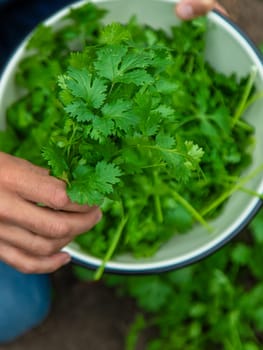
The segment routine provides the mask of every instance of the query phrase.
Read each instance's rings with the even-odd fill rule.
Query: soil
[[[113,290],[106,288],[102,283],[89,283],[81,282],[73,276],[71,264],[54,273],[52,277],[54,285],[54,300],[52,309],[48,317],[43,323],[14,342],[8,345],[0,346],[0,350],[53,350],[57,349],[70,350],[123,350],[125,335],[129,326],[136,312],[136,307],[133,301],[128,298],[121,298],[116,296]],[[262,24],[263,12],[263,0],[222,0],[221,2],[225,7],[230,15],[234,20],[250,37],[257,44],[263,43],[263,28]],[[144,341],[142,338],[137,350],[145,350]]]

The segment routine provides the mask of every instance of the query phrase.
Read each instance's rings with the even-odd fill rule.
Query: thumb
[[[216,1],[212,0],[182,0],[177,4],[176,8],[176,12],[177,16],[183,20],[189,20],[199,16],[204,15],[208,12],[214,8],[218,9],[226,15],[226,11],[219,5],[218,5]]]

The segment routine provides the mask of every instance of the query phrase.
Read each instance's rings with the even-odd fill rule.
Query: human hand
[[[90,229],[101,219],[101,211],[96,207],[81,206],[71,202],[66,193],[66,186],[64,182],[49,175],[48,170],[38,167],[22,159],[0,152],[0,260],[25,273],[46,273],[54,271],[70,261],[70,257],[67,253],[59,251],[77,235]],[[41,202],[41,206],[36,204]]]
[[[220,5],[214,0],[181,0],[176,6],[175,10],[178,17],[184,20],[189,20],[194,18],[205,14],[214,8],[218,10],[222,13],[226,15],[227,15],[227,11]]]

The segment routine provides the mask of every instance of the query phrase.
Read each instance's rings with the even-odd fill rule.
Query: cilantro
[[[68,166],[66,162],[65,161],[63,153],[61,149],[56,145],[50,144],[52,145],[45,146],[42,151],[42,155],[45,160],[46,160],[49,166],[52,170],[53,171],[53,175],[67,181],[67,177],[66,175],[68,171]]]
[[[212,230],[206,220],[220,212],[221,206],[234,191],[244,190],[245,180],[233,182],[251,162],[250,145],[253,135],[253,129],[242,117],[244,111],[258,96],[253,94],[255,72],[239,81],[235,75],[227,76],[215,71],[204,59],[206,19],[202,18],[171,28],[171,34],[139,24],[134,16],[127,24],[113,23],[106,26],[101,23],[105,12],[90,3],[76,9],[72,9],[63,26],[54,30],[41,24],[31,36],[28,46],[28,55],[22,60],[16,77],[17,83],[27,93],[7,110],[8,127],[6,133],[1,132],[0,148],[41,165],[48,166],[53,174],[67,183],[67,192],[72,201],[82,204],[100,205],[104,212],[104,219],[87,235],[83,234],[76,239],[89,252],[102,258],[105,264],[115,253],[129,251],[136,256],[150,256],[173,234],[184,232],[197,222]],[[243,265],[247,257],[244,249],[240,248],[232,255],[235,262]],[[156,296],[159,292],[159,281],[155,281]],[[166,294],[162,291],[160,300],[164,301]],[[193,324],[193,334],[199,331]],[[10,142],[3,142],[8,137]]]
[[[113,185],[119,182],[119,177],[121,174],[121,172],[117,166],[113,164],[107,163],[105,161],[101,161],[96,164],[95,168],[89,166],[83,165],[79,165],[74,169],[73,174],[73,179],[68,189],[68,193],[72,200],[83,204],[89,203],[90,205],[97,204],[101,203],[105,195],[109,194],[113,192]]]

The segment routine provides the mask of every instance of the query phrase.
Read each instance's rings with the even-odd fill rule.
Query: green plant
[[[105,27],[100,21],[105,12],[90,4],[70,12],[68,24],[55,31],[41,24],[33,34],[28,45],[29,55],[21,62],[17,76],[17,84],[28,92],[7,110],[8,129],[1,133],[2,143],[8,138],[9,142],[5,144],[5,150],[43,166],[49,166],[53,174],[66,182],[68,195],[72,200],[81,204],[100,205],[104,212],[104,219],[87,235],[82,235],[76,239],[80,245],[91,253],[104,259],[96,278],[101,276],[104,265],[115,252],[130,251],[137,257],[152,255],[171,235],[187,231],[197,221],[209,230],[212,229],[206,220],[218,214],[224,201],[235,191],[243,188],[249,177],[239,181],[240,172],[250,163],[249,145],[253,142],[253,128],[242,119],[243,112],[258,96],[252,96],[256,72],[252,69],[250,76],[239,80],[234,76],[226,76],[215,71],[204,59],[206,19],[202,18],[171,28],[171,36],[162,31],[139,25],[134,17],[125,26],[115,22]]]

